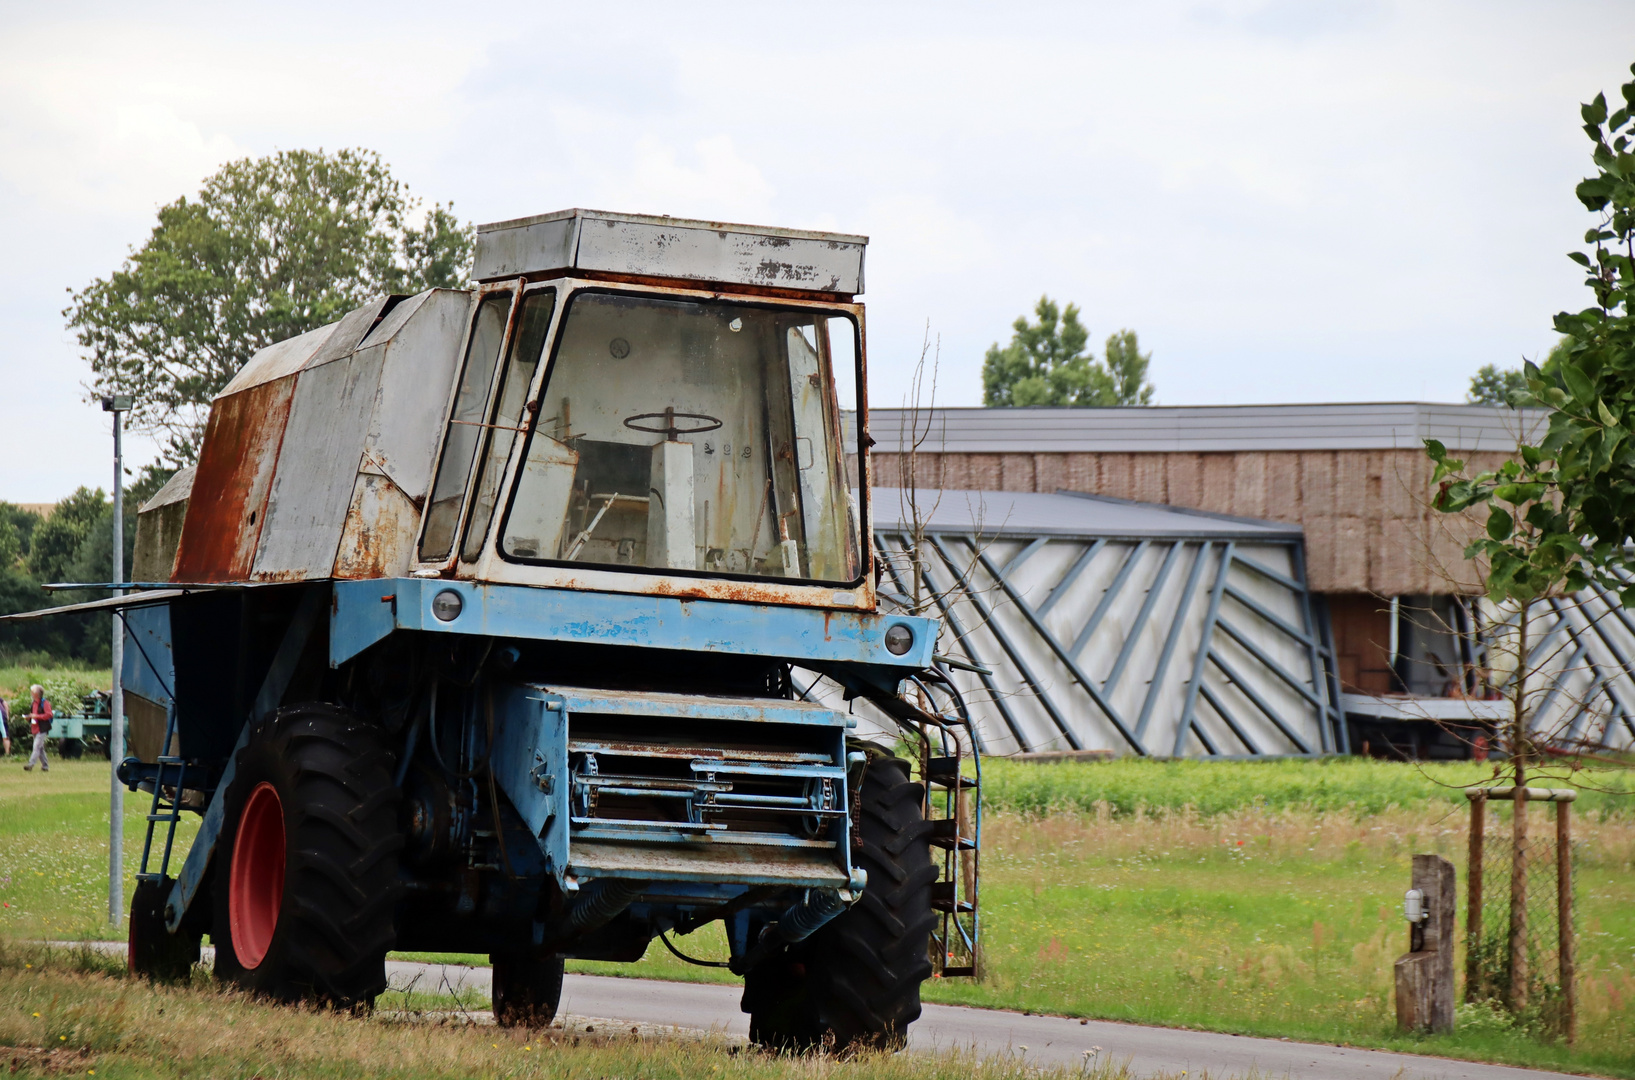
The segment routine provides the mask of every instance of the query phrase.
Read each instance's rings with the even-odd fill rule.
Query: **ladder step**
[[[180,809],[176,808],[173,812],[167,813],[150,813],[146,815],[146,820],[153,822],[179,822],[181,818]]]
[[[949,966],[942,969],[941,974],[944,977],[975,977],[976,971],[975,966]]]
[[[974,907],[970,902],[957,900],[955,884],[952,880],[932,883],[931,905],[934,910],[957,914],[972,912]]]
[[[958,820],[954,818],[932,819],[929,841],[933,846],[954,851],[976,849],[975,841],[958,833]]]
[[[957,757],[936,757],[929,760],[927,772],[927,779],[931,784],[947,788],[969,789],[978,786],[975,780],[960,774],[959,767],[961,759]]]

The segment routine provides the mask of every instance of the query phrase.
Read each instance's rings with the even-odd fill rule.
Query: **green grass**
[[[23,1076],[77,1075],[86,1078],[206,1077],[347,1080],[465,1080],[470,1077],[536,1077],[566,1080],[640,1076],[654,1080],[1013,1080],[1022,1074],[1048,1080],[1133,1080],[1123,1062],[1105,1062],[1089,1070],[1024,1067],[1016,1054],[983,1063],[966,1054],[866,1054],[847,1060],[795,1058],[745,1050],[719,1037],[692,1039],[554,1029],[543,1031],[506,1030],[380,1010],[365,1015],[275,1006],[217,987],[197,968],[191,986],[158,987],[126,977],[117,960],[80,950],[51,950],[0,942],[0,1061]]]
[[[1400,906],[1413,852],[1436,852],[1453,859],[1464,882],[1464,801],[1432,786],[1412,766],[1343,762],[989,765],[990,801],[1013,809],[989,814],[983,853],[985,979],[936,981],[924,990],[929,1000],[1371,1046],[1635,1078],[1635,818],[1610,799],[1580,819],[1578,880],[1582,1019],[1579,1046],[1571,1051],[1473,1021],[1454,1035],[1420,1039],[1395,1035],[1390,965],[1407,947]],[[106,762],[58,765],[47,778],[13,769],[0,774],[0,812],[14,857],[0,863],[0,898],[16,906],[0,910],[0,931],[13,937],[105,937]],[[726,972],[685,965],[655,943],[637,965],[571,962],[570,971],[732,983]],[[674,941],[694,956],[719,960],[727,954],[718,926]],[[1081,813],[1061,792],[1094,793],[1101,784],[1098,813]],[[1188,792],[1213,794],[1209,812],[1170,806]],[[1017,813],[1016,791],[1053,793]],[[1372,789],[1393,794],[1369,809],[1357,795]],[[141,808],[131,805],[126,828],[135,845]],[[1461,767],[1449,767],[1431,774],[1462,785]],[[483,963],[483,957],[427,956],[447,961]],[[1247,792],[1234,806],[1216,790]]]
[[[1395,808],[1440,806],[1463,808],[1465,787],[1493,781],[1494,763],[1402,763],[1349,757],[1324,759],[1220,762],[1126,758],[1100,762],[1030,763],[995,758],[983,760],[984,801],[989,810],[1039,815],[1066,810],[1094,814],[1102,802],[1116,815],[1134,813],[1138,808],[1179,810],[1190,805],[1204,817],[1249,809],[1376,814]],[[1564,769],[1551,769],[1553,779],[1534,782],[1579,788],[1578,813],[1600,815],[1635,810],[1635,769],[1594,770],[1567,781]]]

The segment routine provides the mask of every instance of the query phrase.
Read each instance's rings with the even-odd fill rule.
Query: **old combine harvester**
[[[489,953],[499,1022],[539,1025],[556,1010],[565,958],[637,961],[652,943],[722,921],[756,1041],[780,1047],[901,1045],[927,977],[975,972],[976,769],[965,711],[935,658],[936,622],[879,611],[869,521],[862,276],[866,238],[574,210],[481,228],[472,289],[379,299],[329,326],[261,350],[213,402],[200,458],[142,510],[135,576],[164,584],[107,605],[126,609],[126,685],[136,754],[119,767],[124,782],[152,796],[148,842],[130,917],[131,965],[155,976],[187,970],[208,932],[219,978],[280,998],[367,1003],[384,989],[389,949]],[[841,407],[858,409],[857,495],[848,490]],[[172,858],[176,821],[188,811],[204,819],[186,859]],[[840,712],[808,698],[819,678],[851,702]],[[855,723],[862,712],[898,727],[869,741]]]

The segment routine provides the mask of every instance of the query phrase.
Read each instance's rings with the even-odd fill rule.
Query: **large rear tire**
[[[853,862],[867,871],[869,881],[860,900],[796,948],[749,971],[741,1007],[750,1014],[750,1038],[772,1049],[799,1051],[817,1048],[838,1052],[859,1049],[899,1050],[905,1043],[908,1026],[921,1015],[920,986],[932,974],[928,942],[936,919],[931,904],[931,886],[937,876],[923,816],[923,786],[910,779],[908,763],[896,757],[872,757],[864,773],[857,826],[861,847],[853,849]]]
[[[323,703],[286,707],[254,733],[238,755],[236,775],[226,797],[226,822],[217,848],[213,930],[217,976],[254,992],[285,1001],[313,1000],[340,1006],[367,1005],[386,988],[385,955],[394,943],[393,909],[398,893],[398,855],[403,843],[397,822],[398,794],[381,730],[347,711]]]
[[[492,974],[492,1004],[496,1022],[503,1027],[543,1028],[549,1026],[557,1011],[563,984],[564,962],[561,956],[525,949],[491,954]]]

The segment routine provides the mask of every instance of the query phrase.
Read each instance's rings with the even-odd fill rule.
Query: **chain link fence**
[[[1571,982],[1573,978],[1573,865],[1571,840],[1567,839],[1567,889],[1560,885],[1559,815],[1570,814],[1570,803],[1527,804],[1527,830],[1519,863],[1523,877],[1519,907],[1514,892],[1516,867],[1512,813],[1498,813],[1481,798],[1472,802],[1471,867],[1480,866],[1480,876],[1470,874],[1466,936],[1466,1002],[1494,1001],[1514,1014],[1519,1024],[1551,1037],[1572,1038],[1574,1024]],[[1568,916],[1564,925],[1560,914],[1564,898]]]

